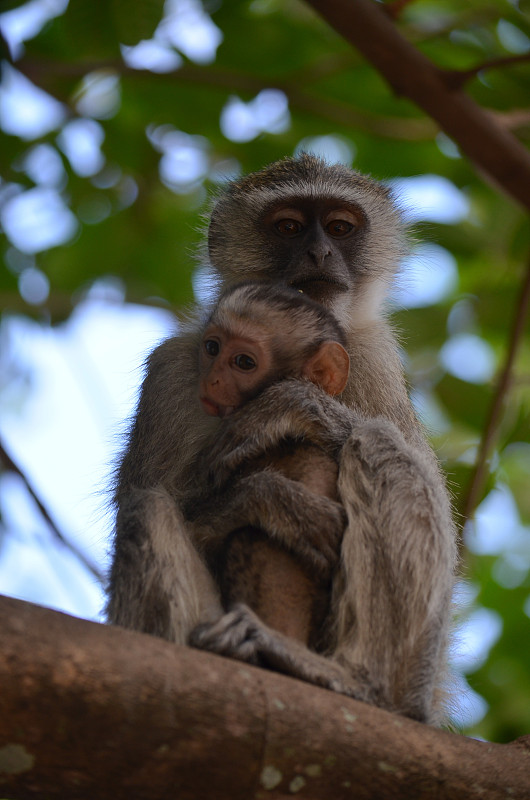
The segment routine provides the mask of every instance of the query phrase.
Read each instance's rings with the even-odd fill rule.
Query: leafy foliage
[[[166,302],[176,307],[192,299],[193,254],[199,240],[200,215],[207,207],[206,193],[224,176],[250,171],[296,150],[311,137],[330,137],[354,156],[354,166],[383,180],[425,174],[441,174],[459,188],[469,202],[470,211],[459,223],[417,222],[414,237],[441,245],[453,254],[458,264],[459,284],[436,304],[395,313],[396,324],[404,334],[411,387],[438,424],[432,438],[448,472],[458,509],[463,507],[473,460],[490,409],[495,374],[502,366],[530,248],[530,234],[524,212],[477,173],[427,117],[406,98],[398,97],[368,63],[300,0],[241,0],[212,6],[211,18],[223,36],[215,56],[189,54],[180,39],[157,37],[179,63],[174,70],[158,72],[127,66],[120,47],[151,38],[164,9],[159,0],[71,0],[65,13],[49,21],[13,66],[63,105],[62,127],[82,117],[97,120],[103,159],[96,171],[82,174],[61,150],[58,127],[34,139],[3,132],[0,140],[3,174],[1,204],[10,200],[9,185],[30,190],[38,180],[26,167],[36,145],[47,144],[59,157],[67,176],[58,191],[77,219],[77,229],[68,242],[36,252],[35,263],[51,281],[48,299],[38,307],[25,302],[16,290],[21,268],[29,259],[5,236],[1,243],[6,265],[0,273],[2,307],[56,323],[67,317],[73,303],[97,279],[109,274],[122,279],[128,299],[135,302]],[[442,69],[471,71],[465,88],[473,99],[496,114],[525,143],[530,138],[530,113],[525,110],[530,87],[528,64],[520,57],[530,51],[528,1],[415,0],[405,4],[396,22],[404,36]],[[492,711],[472,732],[501,741],[530,731],[530,650],[528,646],[530,575],[529,527],[526,544],[515,556],[508,541],[504,550],[490,555],[463,554],[465,577],[479,588],[476,602],[501,613],[503,631],[487,660],[469,679],[490,705]],[[522,339],[488,477],[481,496],[500,482],[515,496],[522,525],[530,526],[529,478],[530,341]],[[449,339],[463,333],[478,334],[495,356],[495,369],[492,376],[475,383],[451,375],[439,354]],[[265,95],[276,104],[285,96],[289,104],[268,133],[266,121],[252,133],[230,133],[224,114],[235,96],[249,105],[271,88],[284,94]],[[179,146],[197,166],[189,176],[174,160]],[[173,9],[203,14],[201,7],[182,2]],[[512,61],[489,69],[487,63],[508,58]]]

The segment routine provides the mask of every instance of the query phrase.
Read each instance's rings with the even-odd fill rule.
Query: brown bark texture
[[[526,798],[530,797],[530,736],[507,745],[481,742],[430,727],[277,674],[141,634],[93,623],[11,598],[0,598],[1,651],[0,659],[0,797],[15,800],[28,798],[109,800],[175,798],[181,800],[283,798],[413,800],[417,798]]]
[[[501,125],[492,114],[478,105],[462,90],[454,87],[454,77],[438,68],[402,36],[380,3],[368,0],[306,0],[338,33],[357,48],[384,77],[397,94],[409,98],[437,122],[484,175],[525,207],[530,209],[530,154],[520,141]]]

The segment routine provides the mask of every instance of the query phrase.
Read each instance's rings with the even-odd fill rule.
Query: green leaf
[[[162,17],[164,8],[164,0],[111,0],[112,11],[117,38],[122,44],[134,45],[142,40],[151,38]]]

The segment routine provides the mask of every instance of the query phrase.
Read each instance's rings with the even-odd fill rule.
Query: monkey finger
[[[215,622],[198,626],[189,634],[188,643],[192,646],[222,655],[239,659],[248,663],[258,664],[257,646],[260,635],[261,624],[255,615],[243,604],[239,604]]]

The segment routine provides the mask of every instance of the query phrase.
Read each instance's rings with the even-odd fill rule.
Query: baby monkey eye
[[[278,232],[283,235],[289,237],[295,236],[301,232],[303,226],[299,221],[292,219],[283,219],[276,222],[275,227]]]
[[[332,236],[336,238],[344,237],[353,230],[354,226],[352,223],[340,219],[336,219],[329,222],[326,226],[326,231]]]
[[[253,358],[245,354],[240,354],[234,357],[234,361],[235,365],[240,369],[244,371],[250,371],[256,368],[257,364]]]
[[[219,343],[215,340],[210,339],[204,341],[204,347],[206,352],[209,356],[214,357],[218,355],[220,350]]]

